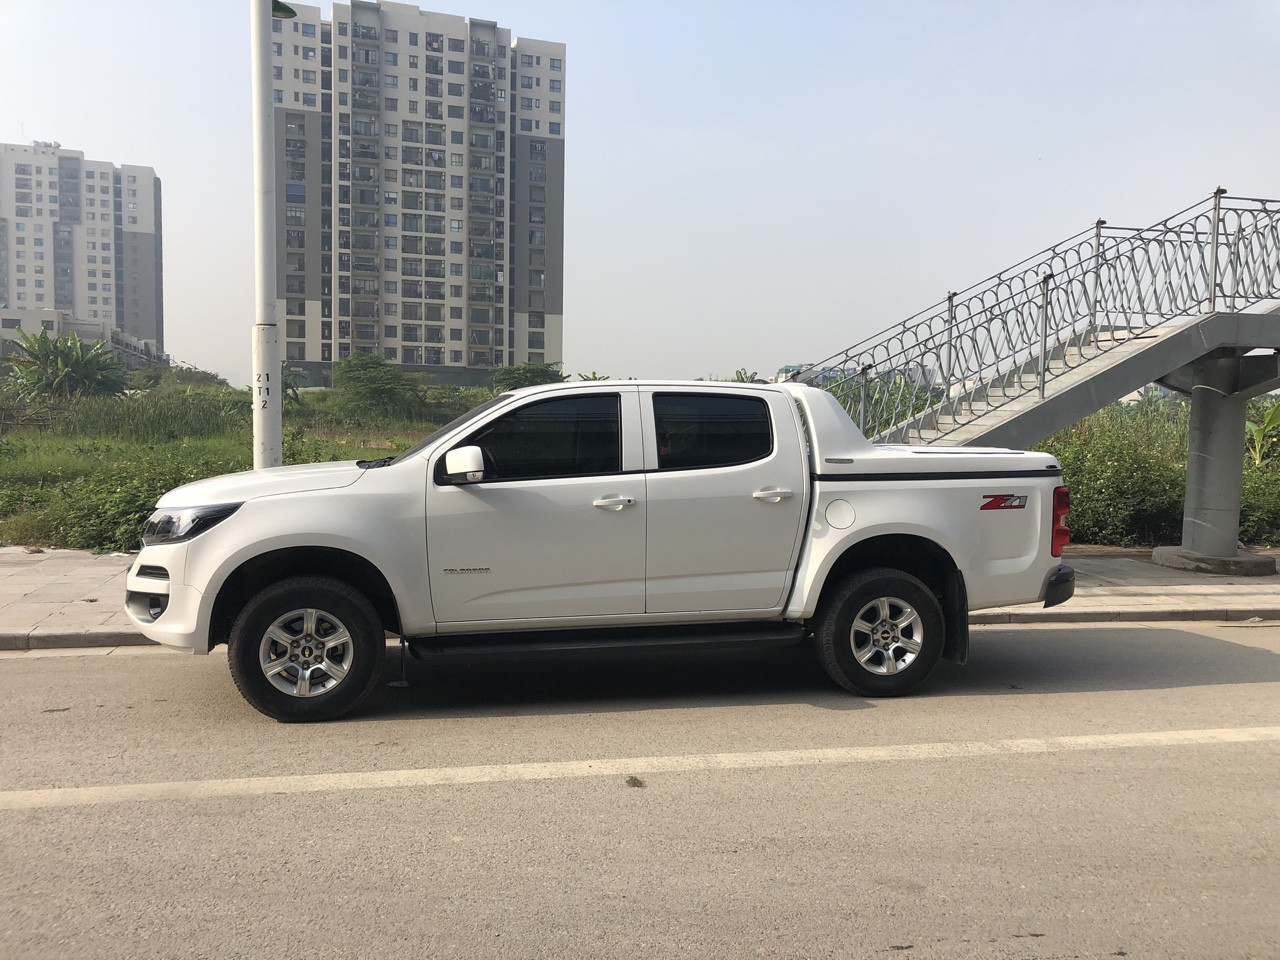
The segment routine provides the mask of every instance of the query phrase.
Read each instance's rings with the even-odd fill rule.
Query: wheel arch
[[[377,613],[385,630],[398,633],[401,629],[398,605],[393,591],[387,579],[372,562],[352,552],[333,547],[299,546],[269,551],[244,561],[223,582],[212,609],[208,644],[210,649],[228,641],[232,624],[239,612],[255,593],[274,582],[298,576],[325,576],[345,583],[364,594]]]
[[[928,538],[907,534],[885,534],[866,539],[852,545],[836,560],[825,579],[818,603],[819,609],[841,582],[859,570],[880,567],[896,569],[920,579],[938,597],[944,616],[946,637],[942,654],[942,658],[963,664],[967,660],[969,639],[967,591],[963,574],[948,551]]]

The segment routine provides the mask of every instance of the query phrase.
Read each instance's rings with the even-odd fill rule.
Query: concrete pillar
[[[1241,497],[1241,475],[1245,433],[1245,421],[1248,399],[1240,394],[1223,394],[1217,386],[1201,382],[1192,389],[1190,427],[1182,542],[1183,548],[1208,556],[1233,558],[1237,555]]]
[[[1276,559],[1244,553],[1238,547],[1244,439],[1248,399],[1276,385],[1280,367],[1275,355],[1247,355],[1246,349],[1218,349],[1161,379],[1162,384],[1191,396],[1191,412],[1182,541],[1181,547],[1158,547],[1153,553],[1153,562],[1173,568],[1232,575],[1270,575],[1276,573]]]

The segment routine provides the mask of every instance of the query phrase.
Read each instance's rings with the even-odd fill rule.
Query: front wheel
[[[345,583],[326,577],[295,577],[272,584],[253,597],[234,621],[229,640],[229,662],[233,679],[244,698],[258,711],[281,722],[331,720],[353,709],[376,686],[385,654],[385,635],[378,614],[363,595]]]
[[[944,645],[944,620],[938,600],[922,581],[902,571],[884,568],[859,571],[837,586],[830,597],[824,599],[816,616],[815,643],[823,668],[836,683],[853,692],[872,697],[890,697],[905,694],[925,678],[938,659]]]

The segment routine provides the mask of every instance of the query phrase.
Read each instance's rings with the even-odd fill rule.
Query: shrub
[[[1171,399],[1162,403],[1108,407],[1049,438],[1040,448],[1058,457],[1073,500],[1069,522],[1075,542],[1123,546],[1145,546],[1180,542],[1186,474],[1187,419],[1185,405]]]

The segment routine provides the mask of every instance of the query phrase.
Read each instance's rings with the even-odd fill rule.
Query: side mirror
[[[449,451],[445,455],[445,478],[451,482],[460,484],[480,481],[484,479],[483,455],[480,446],[462,446]]]

